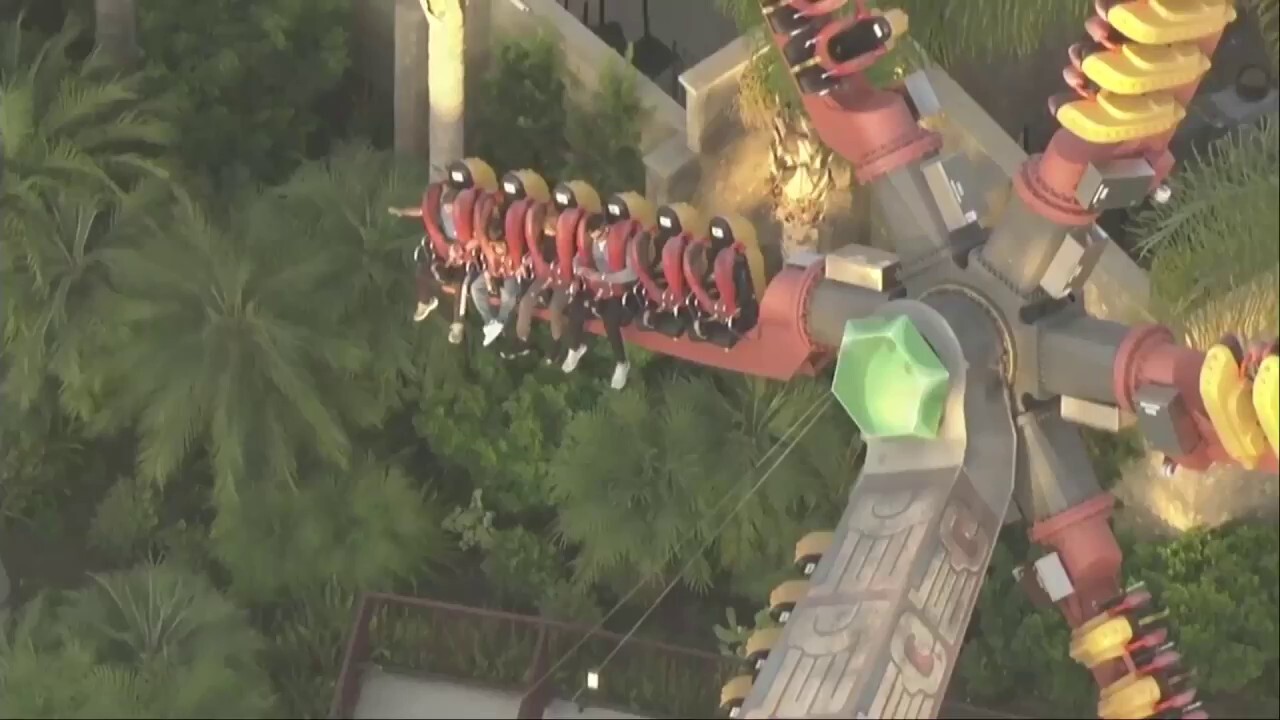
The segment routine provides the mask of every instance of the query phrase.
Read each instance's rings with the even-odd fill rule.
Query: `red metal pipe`
[[[1206,411],[1200,393],[1200,374],[1205,355],[1178,343],[1170,330],[1164,326],[1147,324],[1134,327],[1120,344],[1113,367],[1114,394],[1118,406],[1132,411],[1135,407],[1134,395],[1141,386],[1150,383],[1172,386],[1180,391],[1198,433],[1199,441],[1193,450],[1184,456],[1169,458],[1181,466],[1202,471],[1216,462],[1236,464],[1235,460],[1226,452]],[[1261,461],[1260,470],[1277,472],[1277,456],[1270,454]]]
[[[1109,523],[1115,498],[1108,493],[1102,494],[1034,524],[1028,532],[1032,542],[1051,548],[1057,553],[1073,584],[1074,592],[1058,605],[1070,627],[1075,628],[1097,615],[1101,604],[1119,594],[1122,553]],[[1109,662],[1091,670],[1100,687],[1105,687],[1124,675],[1127,670],[1122,662]]]

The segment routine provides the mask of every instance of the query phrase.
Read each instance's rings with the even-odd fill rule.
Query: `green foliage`
[[[138,8],[138,38],[158,88],[174,97],[183,110],[180,122],[182,155],[191,167],[216,173],[234,167],[247,169],[252,177],[273,180],[282,178],[306,155],[312,143],[333,120],[319,114],[318,103],[336,89],[350,62],[347,29],[351,27],[353,4],[348,0],[208,0],[197,3],[139,3]]]
[[[98,303],[102,318],[109,318],[125,336],[98,359],[95,371],[112,394],[109,411],[99,425],[139,423],[139,471],[147,478],[163,479],[176,471],[194,445],[209,449],[220,504],[234,504],[235,482],[253,468],[274,482],[293,482],[299,457],[317,457],[343,468],[351,458],[351,429],[378,427],[399,400],[399,374],[410,356],[411,340],[403,310],[408,291],[400,233],[383,210],[394,188],[384,157],[353,149],[328,164],[304,167],[290,183],[271,191],[248,192],[211,217],[190,202],[178,202],[131,246],[112,250],[105,262],[113,290]]]
[[[1166,543],[1137,543],[1127,552],[1128,574],[1142,581],[1169,610],[1181,652],[1198,673],[1197,684],[1206,693],[1217,694],[1237,691],[1253,685],[1274,700],[1278,686],[1276,682],[1280,660],[1280,620],[1275,609],[1280,606],[1280,529],[1273,525],[1241,525],[1214,530],[1195,530]]]
[[[364,457],[347,471],[320,471],[299,480],[298,489],[270,480],[251,483],[241,491],[240,502],[219,511],[211,535],[213,556],[229,571],[232,592],[238,597],[258,604],[320,591],[331,580],[344,589],[367,591],[386,589],[397,579],[423,576],[441,558],[445,548],[438,515],[420,490],[399,470]]]
[[[259,622],[267,642],[263,656],[288,717],[327,718],[350,631],[357,594],[329,582],[321,589],[296,596],[283,605],[264,611]]]
[[[159,490],[154,483],[140,479],[136,476],[127,476],[118,479],[99,503],[89,531],[89,543],[116,560],[127,560],[135,557],[139,550],[147,547],[159,522]]]
[[[530,367],[503,362],[495,353],[434,342],[424,344],[410,391],[418,399],[413,425],[442,467],[443,476],[469,478],[474,487],[482,489],[490,508],[503,515],[548,506],[545,484],[551,456],[561,443],[562,431],[574,411],[588,407],[600,393],[600,381],[590,376],[597,371],[585,360],[575,377],[567,378],[556,368]],[[438,338],[443,335],[443,320],[433,317],[422,333]]]
[[[121,204],[136,205],[157,192],[126,194],[137,179],[168,176],[160,158],[174,137],[163,105],[143,98],[139,76],[117,76],[95,57],[78,62],[70,49],[81,30],[70,20],[58,34],[39,44],[16,24],[0,25],[0,38],[6,51],[0,59],[0,133],[4,138],[3,176],[0,181],[0,277],[6,292],[3,320],[4,385],[12,400],[25,409],[40,396],[49,373],[60,381],[63,404],[87,413],[82,357],[96,332],[85,311],[102,276],[101,249],[111,243],[112,217]]]
[[[1004,703],[1013,697],[1033,697],[1041,707],[1052,707],[1059,717],[1090,717],[1097,690],[1087,672],[1067,656],[1070,632],[1057,609],[1035,610],[1013,578],[1012,571],[1025,549],[1025,543],[1011,542],[1006,538],[996,546],[987,578],[981,590],[974,618],[977,633],[964,646],[955,674],[970,701]]]
[[[578,100],[576,110],[569,116],[566,130],[569,148],[568,176],[587,179],[603,193],[643,190],[645,183],[643,159],[640,153],[641,131],[648,111],[640,101],[636,88],[637,71],[628,63],[617,62],[604,67],[597,78],[598,86],[585,97]]]
[[[648,112],[639,98],[636,87],[637,73],[628,63],[620,61],[602,68],[595,87],[588,92],[570,93],[563,79],[567,72],[558,48],[547,35],[506,41],[499,49],[495,66],[482,81],[471,112],[477,153],[503,169],[531,168],[548,178],[578,178],[586,180],[605,193],[644,189],[645,177],[640,147],[642,129]]]
[[[717,639],[720,653],[724,657],[740,659],[744,659],[746,655],[746,644],[750,637],[755,631],[777,625],[772,619],[771,608],[763,607],[757,611],[750,626],[743,626],[738,623],[736,611],[733,607],[729,607],[725,609],[726,626],[717,625],[712,628]]]
[[[681,579],[691,587],[705,590],[720,570],[730,571],[748,592],[764,592],[771,578],[759,568],[786,568],[790,550],[776,539],[798,537],[807,527],[820,526],[838,513],[854,447],[849,444],[854,431],[829,404],[827,389],[816,383],[770,384],[759,380],[732,379],[722,388],[707,380],[674,379],[650,393],[638,387],[602,397],[594,410],[574,416],[555,456],[548,480],[560,512],[558,529],[564,541],[577,549],[576,574],[581,582],[651,579],[657,583],[688,562],[694,563]],[[827,408],[791,454],[773,448],[785,438],[789,441],[814,410]],[[748,500],[741,499],[767,470],[772,476]],[[742,505],[717,535],[717,529],[740,501]],[[710,541],[712,549],[700,557],[698,549]]]
[[[16,409],[7,395],[0,391],[0,399],[8,409],[0,414],[0,530],[16,523],[36,523],[39,519],[59,512],[81,486],[77,480],[84,480],[88,454],[77,424],[67,419],[47,397],[24,411]]]
[[[1246,6],[1256,14],[1258,24],[1271,60],[1273,69],[1280,68],[1280,0],[1246,0]]]
[[[562,177],[567,152],[565,67],[557,45],[544,33],[515,41],[508,41],[499,46],[493,66],[482,80],[473,107],[480,109],[472,114],[474,131],[467,136],[475,139],[477,154],[502,169],[531,168],[550,178]]]
[[[1084,428],[1081,432],[1100,485],[1104,489],[1110,489],[1121,478],[1123,470],[1134,461],[1142,457],[1144,453],[1144,445],[1140,434],[1135,429],[1128,429],[1115,433]]]
[[[256,658],[262,644],[241,612],[223,598],[203,578],[169,565],[149,565],[93,578],[89,587],[54,598],[42,597],[19,611],[15,630],[0,647],[0,717],[264,717],[273,711],[273,701]]]
[[[446,518],[443,528],[459,536],[461,550],[477,550],[483,554],[482,568],[500,599],[513,600],[519,604],[537,607],[541,614],[548,617],[582,621],[599,617],[600,610],[591,599],[571,584],[563,560],[551,540],[518,525],[500,528],[495,526],[495,514],[484,507],[482,490],[476,489],[468,507],[458,508]]]
[[[1206,155],[1196,155],[1168,180],[1173,195],[1167,204],[1156,205],[1136,218],[1133,229],[1136,236],[1144,238],[1142,251],[1155,253],[1151,274],[1153,290],[1169,316],[1184,318],[1230,289],[1246,286],[1280,266],[1280,249],[1274,239],[1280,234],[1280,209],[1275,200],[1280,191],[1280,138],[1276,121],[1267,119],[1257,128],[1242,129],[1216,142]],[[1274,328],[1279,310],[1272,299],[1268,307],[1257,307],[1257,323]],[[1275,286],[1274,276],[1267,285]]]

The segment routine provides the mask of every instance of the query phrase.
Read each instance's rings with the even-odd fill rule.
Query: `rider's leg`
[[[584,336],[585,330],[585,324],[592,308],[591,303],[586,297],[586,291],[579,291],[575,297],[569,301],[567,323],[563,346],[568,350],[561,368],[566,374],[574,371],[587,349]]]
[[[424,261],[417,264],[415,275],[416,308],[413,317],[413,322],[420,322],[426,319],[438,305],[442,287],[435,277],[429,263]]]
[[[608,342],[615,360],[615,368],[611,381],[611,387],[616,390],[622,389],[626,384],[629,371],[629,364],[627,360],[626,351],[621,329],[624,309],[620,298],[608,298],[600,301],[597,305],[598,313],[604,326]]]
[[[455,310],[453,319],[450,325],[448,338],[450,343],[459,345],[462,341],[465,327],[463,323],[466,313],[467,304],[470,293],[468,292],[473,276],[466,272],[459,272],[459,276],[455,283]]]

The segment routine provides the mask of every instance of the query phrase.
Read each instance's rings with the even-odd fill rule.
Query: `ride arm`
[[[1072,65],[1064,69],[1064,77],[1074,78],[1080,95],[1067,105],[1087,108],[1092,114],[1113,123],[1116,141],[1102,133],[1103,127],[1086,139],[1090,127],[1072,123],[1075,130],[1060,126],[1042,154],[1028,158],[1014,178],[1014,192],[1005,213],[984,246],[982,256],[989,267],[1023,295],[1034,292],[1071,231],[1092,225],[1103,210],[1136,206],[1164,180],[1175,162],[1167,149],[1178,122],[1139,128],[1135,125],[1126,126],[1119,117],[1098,108],[1146,101],[1172,104],[1168,117],[1178,118],[1195,94],[1202,74],[1191,74],[1191,81],[1168,69],[1176,59],[1132,68],[1118,78],[1104,77],[1092,68],[1101,67],[1097,58],[1091,65],[1082,45],[1072,46]],[[1103,16],[1095,16],[1087,23],[1091,34],[1121,41],[1114,53],[1143,53],[1162,46],[1128,41],[1109,26]],[[1211,58],[1223,32],[1220,24],[1210,23],[1179,46],[1192,46],[1206,58]],[[1086,70],[1108,83],[1116,91],[1102,89],[1083,75]],[[1057,117],[1070,122],[1081,113],[1054,108]],[[1138,0],[1104,4],[1110,8],[1139,5]],[[1173,77],[1180,85],[1159,84]]]
[[[1041,330],[1042,383],[1048,392],[1116,408],[1134,415],[1149,445],[1165,454],[1173,464],[1201,471],[1216,463],[1250,466],[1249,458],[1241,458],[1236,436],[1244,434],[1251,438],[1274,436],[1275,393],[1266,387],[1250,397],[1223,404],[1204,394],[1223,373],[1211,363],[1207,365],[1208,354],[1181,345],[1169,329],[1154,324],[1132,327],[1083,315],[1045,323]],[[1264,447],[1253,467],[1274,473],[1277,468],[1276,448]],[[1232,368],[1241,383],[1253,387],[1242,368]]]

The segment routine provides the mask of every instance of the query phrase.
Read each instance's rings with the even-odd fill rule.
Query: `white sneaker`
[[[483,346],[488,346],[498,338],[502,333],[504,329],[503,323],[497,321],[493,321],[486,324],[483,329]]]
[[[430,314],[438,306],[439,302],[438,298],[433,298],[427,303],[418,303],[412,319],[415,323],[424,321]]]
[[[458,322],[454,322],[449,326],[448,342],[456,345],[462,343],[464,332],[464,327],[462,323]]]
[[[630,367],[628,362],[617,363],[611,381],[611,388],[615,390],[620,390],[624,388],[627,382]]]
[[[564,373],[572,373],[577,367],[580,361],[587,349],[586,345],[581,345],[576,348],[569,351],[562,365],[562,369]]]

